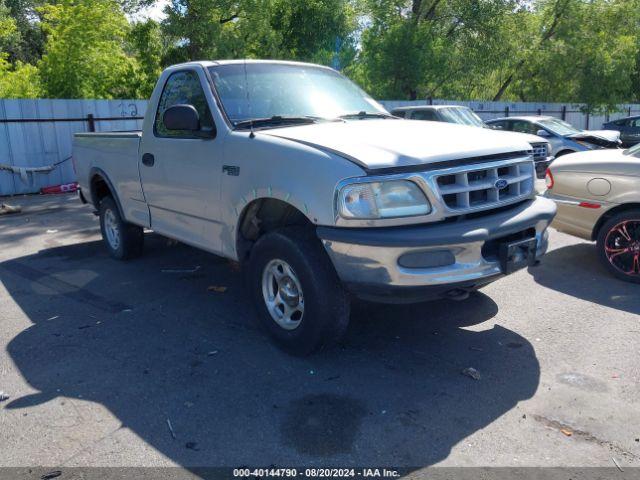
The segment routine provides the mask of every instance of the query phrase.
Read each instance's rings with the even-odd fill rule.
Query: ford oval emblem
[[[495,183],[494,185],[496,189],[501,190],[507,187],[508,185],[508,181],[504,179],[498,179]]]

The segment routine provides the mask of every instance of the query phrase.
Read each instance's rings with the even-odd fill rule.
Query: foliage
[[[43,28],[47,35],[44,54],[38,65],[44,91],[47,96],[57,98],[114,98],[130,96],[137,66],[134,58],[126,55],[123,47],[129,28],[127,21],[119,6],[111,0],[63,0],[59,3],[42,7],[43,21]]]
[[[334,59],[334,55],[349,50],[353,51],[354,43],[352,36],[357,21],[354,8],[345,0],[308,0],[304,2],[292,2],[288,0],[274,0],[270,9],[270,26],[275,31],[277,49],[280,57],[291,59],[329,64]]]
[[[139,66],[137,77],[137,89],[134,95],[142,98],[148,98],[152,92],[158,77],[162,70],[162,52],[166,49],[163,43],[159,24],[151,19],[133,24],[129,34],[129,42],[130,48]]]
[[[591,109],[640,100],[640,0],[171,0],[161,22],[127,19],[127,15],[159,0],[0,0],[0,95],[81,98],[148,97],[163,66],[189,60],[235,58],[277,58],[315,62],[338,67],[376,97],[400,99],[441,98],[587,103]]]
[[[0,98],[38,98],[42,93],[39,75],[36,67],[32,65],[19,62],[12,66],[5,58],[0,57]]]

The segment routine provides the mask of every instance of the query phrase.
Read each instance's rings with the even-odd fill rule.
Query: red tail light
[[[547,169],[546,172],[545,176],[546,186],[548,190],[552,189],[554,185],[554,180],[552,172],[551,173],[550,169]]]

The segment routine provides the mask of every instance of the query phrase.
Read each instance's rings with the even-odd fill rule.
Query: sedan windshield
[[[564,136],[572,135],[578,133],[582,131],[577,129],[570,124],[566,122],[559,119],[555,119],[550,119],[538,120],[538,124],[539,124],[549,130],[553,133],[557,135]]]
[[[263,126],[281,126],[287,123],[301,123],[302,119],[307,119],[311,122],[326,119],[335,119],[339,117],[360,119],[367,118],[379,118],[389,116],[385,109],[349,80],[333,70],[309,65],[247,62],[213,66],[209,68],[215,88],[229,120],[239,127],[253,126],[251,120],[260,120]],[[268,120],[273,120],[270,125]]]
[[[479,127],[483,127],[484,123],[480,117],[469,108],[465,107],[449,107],[440,109],[441,115],[445,118],[447,122]]]

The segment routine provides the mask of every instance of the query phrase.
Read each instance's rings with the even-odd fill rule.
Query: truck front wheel
[[[104,197],[100,203],[99,214],[101,231],[104,242],[111,256],[116,259],[121,260],[133,258],[138,256],[142,253],[144,241],[144,237],[143,228],[124,221],[121,217],[116,204],[112,197]]]
[[[304,228],[288,227],[266,234],[257,241],[250,254],[247,271],[248,281],[261,324],[282,349],[294,355],[307,355],[339,340],[344,333],[348,324],[350,311],[348,298],[326,252],[313,232]]]

